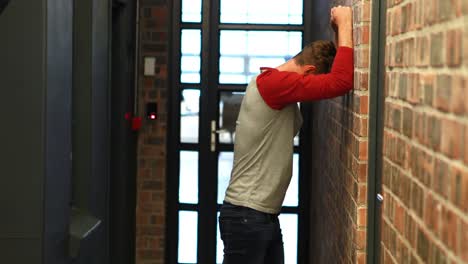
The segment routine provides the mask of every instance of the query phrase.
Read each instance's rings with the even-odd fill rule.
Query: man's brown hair
[[[311,43],[304,47],[302,51],[295,56],[294,59],[297,64],[302,66],[307,65],[313,65],[317,68],[314,74],[321,74],[330,72],[336,53],[336,49],[334,43],[331,41],[320,40]]]

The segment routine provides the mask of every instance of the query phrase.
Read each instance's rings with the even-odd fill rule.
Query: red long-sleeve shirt
[[[279,110],[289,104],[306,101],[331,98],[343,95],[353,88],[354,67],[353,56],[353,49],[346,47],[339,47],[330,73],[314,75],[312,74],[304,75],[293,72],[283,71],[279,71],[273,68],[260,68],[264,71],[256,78],[257,86],[260,94],[268,106],[274,109]]]

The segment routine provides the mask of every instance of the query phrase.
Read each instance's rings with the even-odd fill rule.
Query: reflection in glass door
[[[174,2],[173,48],[172,89],[171,127],[169,159],[168,199],[169,203],[168,222],[167,257],[168,263],[222,263],[223,255],[223,245],[220,239],[217,218],[229,182],[233,161],[236,121],[245,92],[246,85],[260,72],[260,67],[275,67],[285,62],[299,52],[303,44],[303,0],[180,0]],[[284,205],[280,218],[284,240],[286,264],[298,264],[298,240],[301,202],[299,188],[300,178],[299,161],[300,153],[299,136],[294,139],[293,177],[285,198]]]

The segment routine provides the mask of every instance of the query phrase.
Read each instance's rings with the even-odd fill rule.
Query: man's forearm
[[[338,47],[344,46],[345,47],[353,48],[353,35],[352,30],[353,30],[351,22],[347,22],[340,25],[338,26],[337,37],[337,41]]]
[[[331,71],[329,74],[311,74],[305,75],[294,72],[282,71],[270,68],[262,72],[256,79],[257,87],[260,94],[267,105],[271,108],[276,110],[280,110],[289,104],[293,103],[332,98],[343,95],[353,88],[353,79],[354,75],[353,62],[353,49],[346,47],[339,47]]]

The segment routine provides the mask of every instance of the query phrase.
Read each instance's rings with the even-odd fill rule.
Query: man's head
[[[296,55],[293,59],[296,64],[301,70],[303,74],[321,74],[330,72],[336,53],[336,49],[334,43],[330,41],[319,40],[311,43],[304,47],[302,51]]]

